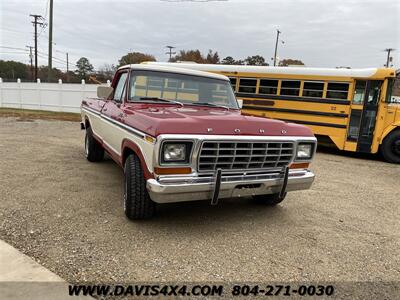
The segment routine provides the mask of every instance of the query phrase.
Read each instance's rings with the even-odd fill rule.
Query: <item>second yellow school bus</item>
[[[342,150],[370,153],[376,153],[380,150],[387,161],[400,164],[400,104],[391,102],[391,96],[392,86],[396,75],[394,69],[388,68],[345,69],[325,68],[248,66],[236,65],[221,65],[186,63],[155,63],[158,64],[207,71],[225,75],[230,78],[232,86],[238,98],[243,100],[243,111],[247,114],[283,120],[307,125],[311,128],[320,143],[331,144]]]

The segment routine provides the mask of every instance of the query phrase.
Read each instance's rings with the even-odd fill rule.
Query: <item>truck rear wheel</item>
[[[278,193],[274,194],[260,195],[257,195],[253,196],[253,198],[257,203],[269,206],[274,206],[282,202],[285,198],[287,194],[286,192],[283,196],[284,197],[280,197],[280,194]]]
[[[86,129],[85,142],[85,155],[88,161],[93,162],[97,162],[103,160],[104,156],[104,150],[103,148],[97,141],[93,136],[93,133],[90,126]]]
[[[400,129],[391,132],[384,140],[381,146],[381,152],[385,160],[392,163],[400,163]]]
[[[124,210],[127,217],[132,220],[139,219],[145,219],[150,218],[154,215],[155,209],[155,203],[151,200],[146,187],[146,183],[141,165],[139,158],[135,155],[130,155],[126,160],[124,167]]]

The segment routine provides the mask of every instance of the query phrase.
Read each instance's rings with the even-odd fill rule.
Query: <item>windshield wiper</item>
[[[141,97],[140,100],[151,101],[155,101],[171,103],[180,105],[182,107],[184,106],[183,103],[177,101],[165,99],[164,98],[152,97]]]
[[[221,105],[218,105],[206,102],[192,102],[194,103],[189,103],[189,105],[194,105],[205,106],[216,107],[220,108],[224,108],[228,110],[230,110],[230,107]]]

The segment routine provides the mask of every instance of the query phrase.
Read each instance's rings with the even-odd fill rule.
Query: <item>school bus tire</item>
[[[381,146],[381,152],[385,160],[391,163],[400,163],[400,129],[399,129],[392,131],[384,140]]]

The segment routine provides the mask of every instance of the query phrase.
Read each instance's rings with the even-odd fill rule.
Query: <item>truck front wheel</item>
[[[124,167],[124,210],[127,217],[132,220],[139,219],[145,219],[150,218],[154,215],[155,209],[155,203],[151,200],[146,187],[146,183],[141,165],[139,158],[135,155],[130,155],[126,160]]]
[[[385,160],[392,163],[400,163],[400,129],[391,132],[384,140],[381,146],[381,152]]]
[[[85,142],[85,155],[88,161],[93,162],[97,162],[103,160],[104,156],[104,150],[103,148],[97,141],[93,136],[93,135],[92,131],[90,126],[86,129]]]
[[[280,203],[285,199],[286,195],[286,192],[281,198],[279,193],[275,193],[277,194],[258,195],[253,196],[253,198],[257,203],[269,206],[274,206]]]

